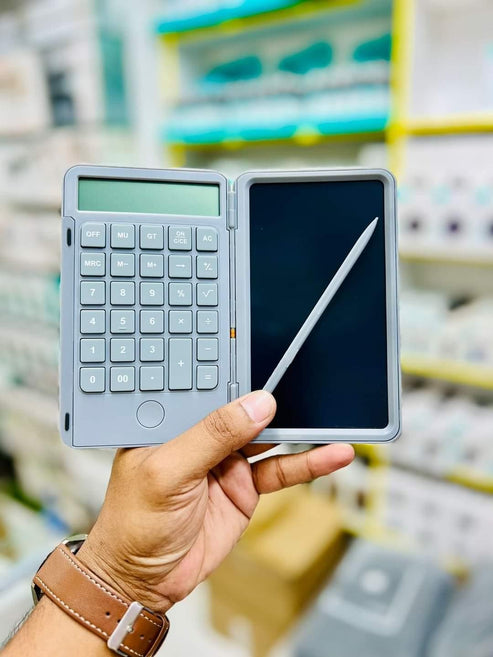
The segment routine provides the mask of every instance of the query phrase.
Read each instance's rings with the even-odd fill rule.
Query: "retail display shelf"
[[[444,381],[460,385],[470,386],[489,390],[493,390],[493,367],[464,362],[457,362],[425,356],[411,355],[403,355],[401,360],[402,370],[405,374]]]
[[[411,247],[408,246],[400,248],[400,260],[407,262],[416,262],[459,265],[463,266],[484,267],[493,267],[493,249],[475,248],[459,248],[452,246],[449,248],[440,248],[427,245]]]

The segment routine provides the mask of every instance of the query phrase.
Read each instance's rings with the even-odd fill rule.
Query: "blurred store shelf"
[[[403,373],[419,377],[444,381],[456,384],[493,390],[493,367],[489,366],[482,366],[478,364],[463,362],[456,362],[430,357],[421,357],[417,355],[403,355],[401,359]]]

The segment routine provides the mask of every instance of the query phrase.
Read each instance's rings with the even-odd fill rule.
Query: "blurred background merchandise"
[[[400,204],[402,366],[404,373],[404,436],[392,447],[360,447],[354,465],[314,484],[263,499],[250,530],[212,579],[170,613],[173,628],[164,650],[171,655],[306,657],[490,657],[493,653],[492,563],[493,559],[493,236],[493,4],[488,0],[85,0],[0,0],[0,635],[3,639],[29,606],[29,580],[38,563],[62,535],[90,528],[102,500],[113,454],[101,451],[71,451],[63,446],[57,434],[58,299],[59,277],[58,244],[61,179],[66,168],[75,163],[217,168],[232,176],[254,167],[388,166],[397,176]]]

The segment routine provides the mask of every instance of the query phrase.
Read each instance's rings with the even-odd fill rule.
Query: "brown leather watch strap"
[[[107,642],[112,638],[110,647],[118,653],[127,657],[152,657],[161,645],[170,626],[167,617],[151,611],[136,603],[126,600],[82,564],[65,545],[61,544],[50,555],[34,577],[33,583],[42,590],[44,594],[74,619]],[[135,620],[129,617],[136,616]]]

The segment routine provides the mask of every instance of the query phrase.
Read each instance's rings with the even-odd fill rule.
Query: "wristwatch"
[[[35,605],[45,595],[75,620],[105,641],[110,650],[124,657],[153,657],[164,641],[169,629],[169,622],[166,616],[152,611],[138,602],[126,599],[82,564],[76,555],[87,537],[86,535],[77,535],[69,538],[56,547],[43,563],[34,577],[31,585]]]

